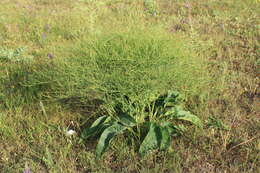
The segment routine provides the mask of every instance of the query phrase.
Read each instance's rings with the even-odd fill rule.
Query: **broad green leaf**
[[[96,154],[98,157],[102,157],[101,156],[105,151],[109,145],[110,141],[112,140],[114,136],[118,134],[123,132],[123,130],[127,129],[123,126],[117,123],[114,124],[105,129],[101,135],[101,136],[98,142],[96,149]]]
[[[173,106],[177,104],[181,101],[182,101],[180,93],[176,91],[168,91],[168,94],[164,101],[165,106]]]
[[[95,127],[103,123],[104,121],[105,123],[105,120],[109,117],[107,116],[102,116],[98,118],[91,126],[91,128]]]
[[[143,156],[144,155],[149,151],[154,149],[159,148],[161,139],[162,139],[160,128],[159,126],[154,123],[151,123],[150,126],[149,131],[142,143],[139,149],[139,153]]]
[[[181,106],[175,106],[166,111],[165,115],[171,117],[172,118],[176,118],[178,116],[177,113],[178,112],[183,110]]]
[[[188,121],[195,125],[199,127],[202,127],[202,123],[200,119],[195,115],[192,114],[188,111],[184,111],[181,106],[175,106],[165,113],[165,115],[175,119],[183,120]]]
[[[87,139],[87,138],[96,134],[100,132],[100,131],[104,126],[104,124],[103,124],[108,117],[109,116],[102,116],[100,117],[92,124],[90,128],[88,128],[84,129],[81,136],[83,137],[81,138]]]
[[[167,127],[160,127],[161,135],[162,137],[160,143],[160,149],[163,150],[167,150],[169,148],[170,144],[170,140],[171,140],[169,132]]]
[[[155,108],[159,109],[160,108],[172,107],[182,102],[183,99],[182,98],[179,92],[175,91],[168,91],[168,94],[165,94],[158,97],[155,101]]]
[[[119,121],[123,124],[127,126],[135,126],[136,124],[136,122],[134,118],[128,114],[124,112],[123,112],[118,115]]]
[[[126,112],[122,110],[122,106],[123,107],[121,104],[117,104],[115,107],[116,114],[119,121],[123,124],[127,126],[132,126],[136,125],[136,123],[135,119]]]
[[[195,125],[199,127],[202,127],[202,123],[200,119],[195,115],[192,114],[188,111],[178,111],[177,114],[177,119],[182,120],[188,121]]]

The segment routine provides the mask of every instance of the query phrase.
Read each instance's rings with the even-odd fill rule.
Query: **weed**
[[[198,117],[182,109],[181,104],[179,100],[179,93],[175,92],[169,92],[167,95],[161,96],[148,105],[145,105],[145,107],[140,107],[139,104],[132,103],[133,106],[128,106],[128,112],[123,111],[123,107],[117,104],[114,110],[116,114],[108,116],[104,116],[100,117],[92,124],[90,128],[84,129],[81,136],[85,139],[96,135],[101,133],[101,134],[96,150],[97,156],[100,157],[108,147],[111,140],[117,135],[123,133],[132,133],[135,138],[139,139],[143,138],[139,150],[140,155],[144,155],[151,150],[158,149],[163,150],[167,150],[170,146],[170,140],[171,136],[178,134],[186,133],[184,126],[179,125],[175,122],[178,120],[181,120],[190,122],[202,128],[202,123]],[[139,110],[143,110],[145,112],[140,112]],[[140,135],[144,133],[144,137]],[[147,128],[149,129],[147,133]]]
[[[256,135],[260,129],[259,108],[259,13],[260,3],[256,1],[229,0],[225,1],[183,0],[174,1],[164,0],[108,0],[104,1],[92,0],[22,0],[18,1],[0,0],[0,7],[0,159],[0,172],[22,172],[27,161],[32,172],[196,172],[259,172],[259,136]],[[164,115],[169,110],[157,107],[155,101],[169,90],[177,91],[182,94],[182,110],[191,112],[199,116],[200,121],[206,123],[203,129],[189,127],[187,122]],[[110,129],[115,131],[123,127],[123,134],[117,135],[109,143],[109,150],[103,153],[104,147],[100,147],[103,155],[100,159],[95,159],[94,148],[97,144],[95,138],[90,138],[86,141],[81,139],[82,129],[87,129],[102,116],[114,123]],[[179,127],[170,137],[170,151],[160,152],[161,144],[168,144],[168,138],[160,138],[166,134],[164,121]],[[71,137],[66,137],[66,131],[72,128],[76,133]],[[111,133],[107,128],[102,130],[95,137]],[[120,114],[127,114],[134,119],[133,123],[124,117]],[[139,156],[138,152],[143,153],[144,157]],[[184,126],[188,131],[183,132]]]

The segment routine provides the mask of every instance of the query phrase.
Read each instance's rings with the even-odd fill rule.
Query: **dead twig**
[[[260,135],[256,136],[247,140],[236,145],[230,148],[227,152],[229,152],[234,149],[240,146],[250,142],[253,141],[253,140],[258,138],[259,136],[260,138]]]

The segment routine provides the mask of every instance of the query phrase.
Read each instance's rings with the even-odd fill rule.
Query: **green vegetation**
[[[34,172],[161,172],[259,172],[260,152],[259,85],[259,17],[260,2],[256,1],[229,0],[225,1],[145,0],[22,0],[18,2],[2,0],[0,6],[0,172],[22,172],[27,166]],[[68,135],[68,130],[74,130],[76,134]]]
[[[180,103],[180,94],[176,92],[170,92],[166,95],[160,96],[155,100],[148,104],[144,106],[138,102],[132,102],[128,99],[124,104],[120,102],[116,104],[114,109],[115,115],[99,117],[89,128],[83,130],[82,137],[86,139],[91,136],[102,133],[98,142],[96,150],[97,156],[100,157],[104,152],[109,145],[110,141],[117,135],[126,131],[131,134],[136,140],[134,141],[142,141],[139,149],[139,153],[144,156],[146,154],[151,150],[155,149],[166,150],[170,147],[170,142],[171,136],[180,134],[185,132],[185,127],[178,125],[174,125],[174,121],[179,120],[187,121],[193,123],[199,127],[203,127],[202,126],[201,120],[196,116],[187,111],[183,110]],[[125,107],[127,107],[127,111],[122,110]],[[147,133],[143,132],[149,129]],[[143,140],[140,139],[144,136]]]

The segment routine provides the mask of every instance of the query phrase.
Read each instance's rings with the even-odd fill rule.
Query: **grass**
[[[259,108],[259,21],[258,23],[260,5],[258,1],[229,0],[225,1],[169,1],[163,0],[151,1],[135,0],[131,1],[43,0],[23,0],[18,3],[7,0],[1,0],[0,5],[0,136],[0,172],[22,172],[27,162],[33,172],[181,172],[259,172],[260,138],[258,134],[260,129]],[[114,102],[126,96],[142,105],[155,95],[164,93],[168,90],[176,90],[184,95],[186,108],[200,117],[204,123],[203,130],[190,128],[189,133],[182,137],[174,137],[171,146],[173,151],[163,152],[155,151],[144,157],[139,156],[134,146],[129,145],[123,136],[119,136],[111,144],[110,148],[99,161],[94,154],[95,140],[85,141],[80,138],[82,128],[92,122],[96,117],[105,112],[111,112]],[[65,135],[67,129],[75,129],[78,136],[66,137]]]

